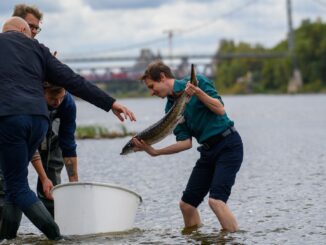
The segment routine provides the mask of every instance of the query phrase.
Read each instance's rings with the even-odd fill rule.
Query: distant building
[[[132,71],[137,72],[142,72],[147,68],[148,64],[155,60],[161,59],[162,58],[160,54],[156,55],[149,49],[142,49],[140,55],[136,60],[136,62],[132,69]]]

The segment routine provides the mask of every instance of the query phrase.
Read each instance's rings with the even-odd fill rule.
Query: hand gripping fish
[[[179,123],[183,121],[183,116],[186,106],[190,99],[184,91],[175,101],[170,110],[166,113],[164,117],[157,122],[147,128],[134,136],[138,139],[144,141],[150,145],[154,144],[160,141],[170,134],[173,133],[172,132]],[[131,138],[128,143],[124,146],[120,155],[126,155],[129,153],[134,152],[134,144]],[[192,63],[191,70],[191,75],[190,82],[197,87],[198,83],[194,67]]]

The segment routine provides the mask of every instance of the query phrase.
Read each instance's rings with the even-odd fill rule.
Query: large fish
[[[150,145],[154,144],[160,141],[170,134],[181,121],[183,121],[183,114],[187,104],[190,98],[187,94],[183,92],[175,101],[173,105],[169,111],[165,115],[162,119],[147,128],[134,136],[138,139],[144,141]],[[125,155],[129,153],[134,152],[134,144],[132,138],[122,149],[121,155]],[[192,63],[191,70],[191,75],[190,82],[196,86],[198,85],[198,80],[197,82],[194,66]]]

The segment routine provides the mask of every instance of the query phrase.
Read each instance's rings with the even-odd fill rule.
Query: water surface
[[[79,172],[80,180],[119,184],[135,191],[143,197],[143,203],[136,214],[135,229],[127,233],[119,234],[104,234],[95,236],[73,237],[69,240],[57,242],[56,244],[324,244],[326,239],[326,123],[326,95],[270,96],[256,96],[225,96],[224,100],[227,111],[241,135],[244,143],[245,153],[244,160],[228,203],[238,220],[241,231],[234,233],[223,233],[217,220],[209,209],[206,198],[199,208],[204,226],[188,234],[182,234],[183,222],[178,203],[198,154],[195,144],[192,149],[175,155],[152,158],[142,153],[120,156],[121,148],[130,138],[123,138],[108,140],[78,140]],[[140,130],[160,119],[164,110],[164,100],[150,98],[146,99],[129,99],[120,101],[134,111],[139,120],[135,123],[126,123],[128,130]],[[120,129],[119,123],[111,113],[106,113],[84,102],[78,101],[78,124],[95,124]],[[25,217],[19,231],[19,238],[9,242],[13,244],[51,244]],[[31,167],[29,177],[32,188],[35,189],[35,173]],[[158,145],[165,145],[174,142],[174,137],[170,136]],[[63,172],[64,181],[68,181],[65,172]]]

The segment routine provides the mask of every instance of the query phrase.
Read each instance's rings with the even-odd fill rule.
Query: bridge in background
[[[218,53],[214,55],[203,54],[181,55],[168,56],[154,55],[149,49],[142,49],[140,55],[141,56],[122,56],[88,57],[66,58],[61,60],[68,64],[76,70],[80,74],[84,76],[89,80],[95,83],[108,83],[121,80],[130,82],[137,81],[144,71],[149,63],[155,60],[160,59],[170,66],[177,78],[178,77],[183,77],[190,74],[190,64],[192,63],[196,64],[196,69],[201,73],[212,79],[214,79],[217,72],[216,70],[219,61],[223,60],[247,58],[262,59],[281,58],[288,57],[289,53]]]

